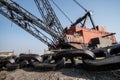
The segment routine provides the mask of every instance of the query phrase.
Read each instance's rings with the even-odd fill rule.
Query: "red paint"
[[[90,43],[91,39],[104,36],[109,34],[111,33],[107,32],[105,28],[101,26],[97,26],[97,30],[83,27],[77,26],[73,27],[67,27],[65,30],[65,34],[66,32],[65,36],[70,37],[70,42],[86,43]],[[112,43],[115,43],[116,41],[116,39],[114,35],[113,35],[106,37],[110,39]]]

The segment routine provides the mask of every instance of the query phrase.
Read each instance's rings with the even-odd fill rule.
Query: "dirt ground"
[[[0,80],[120,80],[120,70],[106,71],[87,71],[83,69],[67,68],[62,69],[55,71],[48,71],[40,70],[36,70],[32,68],[27,68],[23,69],[18,69],[14,71],[1,71],[0,74]]]

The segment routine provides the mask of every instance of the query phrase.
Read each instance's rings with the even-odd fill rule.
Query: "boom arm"
[[[53,37],[57,39],[61,38],[60,37],[60,35],[56,34],[56,32],[52,29],[48,28],[43,21],[37,18],[37,17],[30,13],[26,10],[16,3],[10,0],[9,1],[7,0],[0,0],[0,14],[1,14],[16,24],[22,28],[26,31],[28,32],[35,37],[49,46],[51,46],[56,43],[52,40],[53,39],[47,37],[47,36],[42,33],[43,31],[47,33]],[[40,31],[43,30],[42,32]]]
[[[61,24],[54,11],[51,6],[49,1],[47,0],[34,0],[39,11],[43,19],[43,20],[46,24],[46,26],[47,26],[55,31],[56,33],[57,34],[61,36],[62,36],[63,28]]]

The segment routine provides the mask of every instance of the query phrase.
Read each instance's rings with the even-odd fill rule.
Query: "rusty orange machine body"
[[[116,43],[116,39],[114,35],[116,33],[111,33],[107,32],[107,31],[104,27],[100,26],[96,26],[96,29],[92,28],[81,27],[80,26],[76,26],[72,27],[69,27],[65,28],[64,33],[65,31],[65,39],[64,39],[66,43],[70,43],[73,47],[74,46],[78,48],[83,47],[79,44],[86,44],[87,45],[92,44],[98,41],[94,40],[94,39],[98,38],[102,38],[100,40],[102,39],[102,44],[103,42],[105,46],[106,43],[111,44],[112,44]]]

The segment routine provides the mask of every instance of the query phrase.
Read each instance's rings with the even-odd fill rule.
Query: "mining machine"
[[[96,69],[107,69],[104,67],[108,67],[108,65],[118,64],[117,65],[111,67],[111,68],[115,67],[115,68],[120,66],[120,62],[118,54],[119,54],[120,50],[120,46],[117,42],[115,37],[115,33],[111,33],[106,30],[103,26],[95,25],[95,24],[92,17],[92,12],[86,9],[75,0],[72,0],[81,7],[85,11],[85,15],[81,17],[80,17],[73,23],[69,26],[65,28],[63,28],[50,3],[49,0],[34,0],[35,3],[39,11],[42,18],[42,19],[39,18],[32,14],[15,2],[11,0],[0,0],[0,14],[4,16],[11,21],[38,39],[49,47],[48,51],[51,53],[42,55],[41,56],[33,54],[21,54],[17,59],[16,57],[14,62],[9,62],[9,66],[13,66],[11,65],[16,64],[15,67],[19,65],[20,63],[19,67],[28,66],[28,64],[31,65],[36,68],[48,68],[57,69],[62,67],[65,66],[65,62],[69,59],[71,60],[71,64],[74,65],[76,64],[75,58],[82,60],[83,63],[85,68],[93,70]],[[87,28],[86,24],[88,19],[90,19],[92,26],[91,28]],[[99,57],[104,57],[104,59],[100,60],[100,61],[96,59]],[[51,1],[54,3],[54,1],[52,0]],[[112,62],[110,61],[113,60]]]

